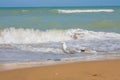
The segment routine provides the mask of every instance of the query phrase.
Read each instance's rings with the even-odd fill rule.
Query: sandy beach
[[[0,80],[120,80],[120,60],[108,60],[104,61],[95,61],[83,62],[79,62],[63,64],[54,65],[48,66],[36,67],[30,68],[18,69],[6,71],[1,71],[0,74]]]

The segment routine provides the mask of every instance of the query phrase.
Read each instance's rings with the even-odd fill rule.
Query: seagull
[[[75,30],[74,31],[70,33],[71,38],[75,40],[79,39],[80,37],[83,38],[85,34],[79,29]]]
[[[62,48],[63,52],[69,54],[82,53],[98,53],[95,51],[90,49],[82,48],[84,49],[80,49],[73,47],[69,47],[68,49],[66,42],[64,42],[66,41],[62,42]]]
[[[82,52],[78,49],[74,47],[68,48],[66,42],[62,42],[62,48],[63,52],[69,54],[79,53]]]

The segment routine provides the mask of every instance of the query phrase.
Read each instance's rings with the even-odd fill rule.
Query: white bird
[[[85,34],[82,30],[78,29],[77,30],[73,30],[70,34],[71,38],[75,40],[80,39],[78,38],[82,38],[86,35]]]
[[[64,42],[66,41],[62,42],[62,48],[63,52],[69,54],[82,53],[96,53],[96,51],[89,49],[83,48],[85,49],[80,49],[73,47],[69,47],[68,49],[66,42]]]
[[[69,54],[79,53],[82,52],[78,49],[74,47],[72,47],[68,48],[66,42],[62,42],[62,48],[63,52]]]

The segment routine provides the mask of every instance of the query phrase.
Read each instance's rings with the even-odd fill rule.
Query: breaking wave
[[[112,9],[92,9],[90,10],[91,9],[86,10],[88,9],[84,10],[77,9],[75,10],[68,10],[60,9],[59,8],[58,13],[87,13],[100,12],[114,12],[114,10]]]
[[[0,41],[1,45],[3,43],[8,43],[6,44],[11,43],[23,44],[28,43],[36,43],[51,42],[56,42],[64,40],[68,40],[69,39],[67,35],[65,35],[65,32],[67,31],[61,30],[48,30],[44,31],[31,29],[22,29],[24,28],[18,29],[13,28],[9,28],[7,29],[1,30],[0,35]]]
[[[85,40],[100,39],[120,39],[120,34],[116,33],[111,33],[101,32],[97,32],[91,31],[80,29],[76,29],[60,30],[48,30],[44,31],[32,29],[26,29],[20,28],[22,29],[10,28],[6,28],[8,29],[1,30],[0,33],[0,44],[9,44],[13,43],[18,44],[36,43],[41,43],[56,42],[64,41],[75,40],[79,40],[83,39]]]

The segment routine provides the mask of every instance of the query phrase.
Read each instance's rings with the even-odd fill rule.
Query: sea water
[[[68,60],[77,61],[93,60],[104,59],[115,59],[120,58],[120,7],[50,7],[35,7],[23,8],[25,7],[20,8],[16,7],[12,8],[6,8],[0,8],[0,63],[17,62],[22,62],[51,61],[49,60],[58,61],[63,61]],[[63,43],[61,42],[65,42],[68,50],[70,51],[71,48],[76,48],[79,50],[85,49],[91,51],[89,52],[82,52],[71,54],[66,54],[63,50]],[[91,52],[92,49],[93,52]]]

